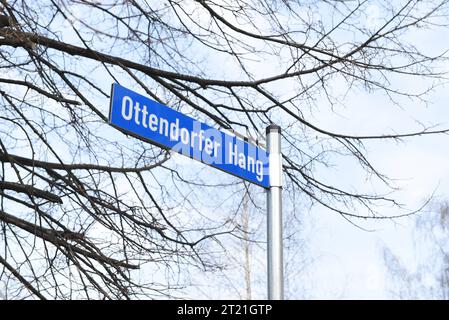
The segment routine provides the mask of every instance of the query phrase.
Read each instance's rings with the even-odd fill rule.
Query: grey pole
[[[284,296],[283,277],[283,259],[282,216],[282,165],[281,142],[281,128],[276,125],[271,125],[266,128],[266,133],[267,149],[269,153],[269,172],[270,186],[267,193],[267,262],[268,284],[268,300],[282,300]]]

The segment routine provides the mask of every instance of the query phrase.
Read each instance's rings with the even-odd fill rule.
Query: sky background
[[[415,216],[379,222],[372,221],[368,227],[374,231],[368,232],[356,228],[337,215],[318,208],[313,208],[313,230],[310,234],[311,253],[320,257],[314,265],[312,274],[315,284],[310,298],[376,299],[394,298],[387,282],[387,272],[383,260],[383,248],[388,247],[410,271],[414,271],[419,260],[413,241],[413,231],[415,227]],[[384,173],[394,179],[398,190],[394,196],[411,209],[417,208],[432,196],[434,202],[443,201],[449,199],[449,138],[446,134],[411,138],[400,142],[376,142],[367,144],[371,161]],[[448,107],[449,89],[448,85],[442,85],[428,96],[430,103],[426,104],[411,101],[403,103],[401,108],[393,105],[383,95],[362,93],[351,93],[345,101],[345,107],[338,110],[338,114],[322,113],[325,117],[321,120],[324,126],[331,126],[346,132],[357,132],[361,135],[360,123],[364,132],[378,133],[380,128],[403,128],[403,130],[418,128],[416,122],[439,124],[443,127],[449,127],[449,111]],[[424,42],[420,34],[415,35],[417,42],[438,50],[441,46],[441,39],[448,35],[445,31],[436,31],[429,34]],[[358,180],[350,166],[343,166],[335,174],[335,179]],[[411,79],[403,86],[419,89],[421,84]]]

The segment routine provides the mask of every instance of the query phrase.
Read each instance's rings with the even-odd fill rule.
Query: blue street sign
[[[269,187],[269,170],[268,152],[233,135],[220,131],[159,103],[117,84],[112,84],[112,90],[109,119],[111,125],[127,133],[166,149],[170,149],[258,185],[267,188]]]

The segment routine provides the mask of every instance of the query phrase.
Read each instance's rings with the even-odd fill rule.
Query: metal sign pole
[[[283,280],[283,251],[282,228],[282,164],[281,141],[281,128],[276,125],[271,125],[266,128],[267,151],[269,152],[269,173],[270,185],[267,194],[267,256],[268,290],[268,300],[282,300],[284,295]]]

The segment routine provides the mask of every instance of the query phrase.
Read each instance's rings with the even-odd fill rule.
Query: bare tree
[[[249,197],[248,192],[245,192],[243,200],[242,221],[243,239],[244,261],[244,273],[246,292],[246,297],[245,295],[246,300],[251,300],[252,295],[251,284],[251,244],[249,236],[249,222],[250,218],[249,207]]]
[[[415,231],[413,235],[415,253],[418,265],[411,268],[404,264],[398,255],[388,248],[384,248],[384,259],[387,267],[390,286],[390,290],[393,296],[405,299],[449,299],[449,243],[448,239],[449,221],[449,204],[445,202],[435,206],[433,210],[422,214],[415,217]]]
[[[412,92],[391,83],[390,78],[425,78],[431,80],[429,90],[444,76],[434,69],[445,57],[440,53],[424,53],[404,36],[420,28],[433,28],[446,25],[447,1],[374,1],[381,12],[377,24],[366,26],[368,1],[272,1],[268,0],[224,1],[201,0],[133,1],[50,0],[44,1],[0,0],[0,158],[1,162],[0,201],[1,242],[0,259],[0,279],[8,284],[8,298],[105,298],[110,299],[171,296],[182,282],[179,275],[186,266],[209,270],[219,267],[213,254],[224,234],[236,235],[243,182],[218,174],[213,180],[201,165],[193,164],[186,171],[178,157],[171,157],[169,152],[127,136],[107,125],[110,83],[118,82],[219,128],[242,133],[255,140],[262,140],[265,127],[273,122],[283,126],[285,195],[288,202],[305,201],[325,207],[353,223],[360,218],[384,218],[377,205],[396,204],[395,200],[382,194],[358,193],[316,177],[316,171],[338,157],[354,158],[362,169],[389,187],[391,182],[370,163],[364,148],[367,141],[400,139],[427,134],[448,132],[445,128],[422,127],[413,132],[380,132],[376,135],[355,135],[319,127],[311,118],[318,97],[325,96],[331,109],[339,101],[329,90],[333,81],[344,81],[349,89],[382,90],[393,102],[400,97],[423,99],[427,91]]]

